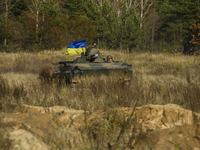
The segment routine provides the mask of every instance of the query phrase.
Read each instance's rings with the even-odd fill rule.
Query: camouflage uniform
[[[93,55],[98,52],[97,48],[95,47],[90,47],[86,50],[87,56],[89,56]]]
[[[99,52],[98,51],[97,48],[93,47],[94,48],[89,49],[87,53],[87,56],[90,56],[95,54]]]
[[[112,59],[113,62],[113,57],[110,55],[107,56],[107,60],[109,63],[109,59]]]

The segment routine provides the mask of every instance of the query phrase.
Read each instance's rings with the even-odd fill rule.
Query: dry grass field
[[[103,76],[97,79],[95,76],[82,80],[75,90],[72,90],[70,86],[61,85],[61,86],[56,83],[44,83],[38,78],[42,68],[49,65],[53,70],[57,67],[52,66],[52,62],[71,60],[76,57],[65,56],[64,51],[46,51],[38,53],[0,53],[0,108],[2,112],[9,113],[11,105],[21,105],[25,104],[35,106],[48,107],[55,106],[64,106],[67,108],[77,110],[83,110],[90,113],[111,108],[118,108],[140,106],[149,104],[160,105],[171,103],[179,105],[194,112],[199,112],[200,108],[200,56],[188,56],[180,54],[171,54],[165,53],[161,54],[141,53],[134,53],[128,54],[120,52],[103,50],[100,52],[106,56],[110,54],[114,56],[114,60],[131,64],[133,69],[133,79],[129,87],[115,81],[114,77],[105,77]]]
[[[60,61],[71,60],[75,57],[64,56],[64,51],[45,51],[40,53],[1,53],[0,58],[0,90],[1,104],[8,103],[24,104],[40,106],[46,106],[59,105],[66,106],[73,109],[83,109],[83,102],[87,104],[87,110],[95,111],[107,107],[122,107],[133,106],[138,99],[137,105],[154,104],[161,104],[172,103],[180,105],[185,108],[193,109],[191,105],[195,105],[195,107],[199,100],[198,99],[200,91],[200,63],[199,56],[187,56],[179,54],[157,54],[145,53],[139,54],[135,53],[129,54],[125,54],[120,52],[110,51],[102,51],[101,53],[106,56],[109,54],[113,55],[115,60],[132,64],[133,68],[133,79],[129,88],[123,87],[121,83],[116,83],[111,77],[107,78],[102,77],[97,79],[93,77],[82,82],[81,86],[77,87],[76,91],[71,91],[70,88],[65,86],[59,87],[55,84],[42,84],[38,77],[41,69],[44,66],[50,66],[53,70],[58,66],[52,66],[50,63]]]

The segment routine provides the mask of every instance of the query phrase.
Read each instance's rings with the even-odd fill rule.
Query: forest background
[[[197,13],[198,15],[200,12],[200,0],[0,0],[0,51],[8,51],[12,52],[23,51],[39,51],[47,49],[61,49],[68,46],[69,42],[86,39],[87,41],[87,45],[89,45],[94,41],[96,41],[101,49],[126,50],[144,51],[159,52],[175,50],[188,43],[192,37],[189,28],[191,24],[198,21]]]

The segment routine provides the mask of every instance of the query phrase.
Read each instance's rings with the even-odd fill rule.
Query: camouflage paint
[[[107,76],[111,76],[119,78],[125,81],[130,80],[131,80],[133,71],[132,69],[132,65],[126,64],[128,63],[123,63],[115,62],[109,63],[103,60],[103,58],[100,59],[104,61],[102,62],[94,62],[96,61],[90,62],[90,60],[94,59],[94,60],[98,58],[91,58],[94,56],[87,56],[89,57],[83,56],[78,58],[74,61],[70,62],[61,62],[57,63],[60,64],[59,71],[53,73],[53,77],[58,77],[65,78],[72,82],[76,82],[76,80],[82,77],[90,76],[94,76],[97,77],[103,75]]]

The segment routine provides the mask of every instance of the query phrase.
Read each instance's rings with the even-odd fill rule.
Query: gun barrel
[[[72,64],[74,62],[72,61],[64,61],[60,62],[55,62],[51,63],[54,65],[65,64]]]

